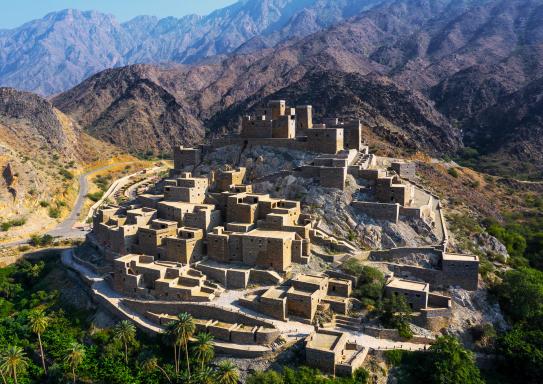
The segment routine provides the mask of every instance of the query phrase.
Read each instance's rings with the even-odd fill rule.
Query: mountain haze
[[[330,26],[380,2],[381,0],[243,0],[205,16],[189,15],[181,18],[169,17],[161,19],[148,16],[141,16],[121,24],[112,16],[93,11],[81,11],[70,9],[48,14],[42,19],[31,21],[17,28],[0,32],[0,85],[14,87],[47,95],[63,91],[77,84],[89,76],[104,69],[137,63],[161,63],[165,62],[194,63],[211,56],[229,54],[247,43],[242,49],[247,52],[308,35],[314,32]]]

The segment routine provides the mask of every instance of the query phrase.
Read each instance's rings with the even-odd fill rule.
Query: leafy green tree
[[[217,367],[216,378],[217,384],[237,384],[239,380],[239,373],[237,368],[231,361],[225,360],[219,363]]]
[[[512,330],[501,336],[498,340],[498,345],[497,350],[501,358],[501,370],[515,381],[525,383],[540,383],[543,376],[543,331],[540,329],[527,329],[523,326],[517,325]]]
[[[530,265],[540,270],[543,270],[543,231],[535,233],[529,240],[527,244],[526,255],[530,262]]]
[[[115,326],[113,330],[114,338],[123,344],[124,350],[125,363],[128,364],[128,346],[134,343],[136,338],[136,329],[133,323],[127,320],[122,320]]]
[[[353,378],[355,383],[358,384],[367,384],[369,380],[370,376],[369,372],[363,368],[358,368],[354,373]]]
[[[75,384],[76,382],[76,370],[83,361],[85,356],[85,350],[84,346],[74,341],[69,347],[66,352],[65,362],[68,364],[72,372],[73,382]]]
[[[475,363],[475,358],[473,353],[467,350],[460,344],[458,340],[450,336],[442,336],[437,339],[427,352],[409,352],[404,350],[402,354],[392,356],[395,364],[401,361],[400,371],[402,374],[402,382],[411,383],[440,384],[484,384],[478,368]]]
[[[543,316],[543,272],[530,268],[523,268],[516,270],[511,270],[506,273],[502,282],[496,289],[496,291],[500,305],[510,319],[516,322],[521,321],[525,321]]]
[[[213,337],[210,333],[200,333],[196,335],[196,343],[193,348],[194,354],[197,360],[200,364],[202,370],[204,367],[204,365],[212,360],[214,356]]]
[[[448,384],[464,383],[467,384],[482,384],[485,382],[481,379],[479,370],[475,364],[474,354],[463,347],[456,338],[449,336],[444,336],[437,339],[436,343],[430,347],[430,362],[431,370],[427,371],[433,383]]]
[[[374,306],[381,301],[385,279],[383,273],[374,267],[368,266],[364,266],[358,259],[350,258],[341,267],[345,272],[357,278],[358,286],[353,292],[353,296],[361,300],[364,305],[369,306]]]
[[[497,238],[505,245],[509,254],[513,257],[523,257],[527,246],[526,238],[520,233],[514,230],[503,227],[499,224],[493,221],[487,228],[488,233]]]
[[[385,326],[389,327],[393,327],[397,329],[402,337],[407,338],[412,338],[412,332],[409,326],[410,320],[411,322],[412,311],[405,298],[401,295],[392,295],[391,297],[383,300],[380,310],[380,317]]]
[[[0,355],[0,369],[2,372],[2,376],[4,376],[4,373],[8,375],[13,379],[15,384],[19,383],[18,382],[18,374],[26,369],[29,363],[29,361],[26,355],[21,347],[17,346],[9,345]]]
[[[257,372],[253,374],[247,378],[247,384],[284,384],[283,376],[274,370],[270,370],[265,372]]]
[[[45,358],[41,336],[45,331],[49,325],[50,319],[45,313],[42,309],[37,309],[30,312],[28,316],[31,330],[37,335],[38,339],[42,364],[45,373],[47,373],[45,362]]]

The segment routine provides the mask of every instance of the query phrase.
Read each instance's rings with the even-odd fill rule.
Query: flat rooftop
[[[448,254],[444,253],[443,256],[443,260],[460,261],[469,261],[473,262],[479,260],[477,256],[475,255],[452,254]]]
[[[295,232],[279,231],[267,230],[259,229],[255,229],[245,234],[245,236],[256,237],[270,238],[281,239],[295,239]]]
[[[287,287],[272,287],[262,294],[261,297],[273,299],[280,299],[284,297],[285,297],[287,291]]]
[[[395,278],[386,285],[386,286],[391,288],[395,288],[407,290],[418,291],[429,291],[429,285],[428,283],[409,280],[403,279]]]
[[[341,338],[341,334],[333,334],[316,332],[311,341],[307,345],[307,347],[325,350],[333,350],[336,345]]]
[[[310,291],[304,291],[296,289],[294,286],[291,286],[287,292],[288,295],[292,295],[302,297],[310,297],[317,294],[318,290]]]
[[[322,284],[320,283],[326,278],[321,276],[302,274],[298,275],[291,280],[295,281],[307,283],[318,285]]]
[[[169,220],[163,219],[156,219],[152,220],[152,223],[159,224],[173,225],[177,225],[177,223],[178,222]]]

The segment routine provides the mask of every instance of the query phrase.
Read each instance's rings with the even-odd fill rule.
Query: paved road
[[[76,239],[85,237],[87,230],[82,230],[82,228],[75,228],[81,210],[85,202],[86,196],[88,194],[89,188],[87,177],[92,174],[101,171],[123,164],[130,164],[133,162],[125,162],[121,163],[116,163],[97,168],[80,175],[78,180],[79,184],[79,192],[75,203],[69,216],[66,218],[53,229],[46,233],[54,237],[67,238],[72,238]],[[30,238],[21,240],[0,244],[0,248],[7,248],[29,243]]]

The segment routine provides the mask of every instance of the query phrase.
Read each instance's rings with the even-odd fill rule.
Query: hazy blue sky
[[[119,21],[126,21],[137,15],[173,16],[178,17],[191,13],[206,14],[214,10],[236,2],[236,0],[0,0],[1,9],[0,14],[0,29],[12,28],[34,19],[40,18],[50,12],[70,8],[85,10],[95,10],[115,15]]]

